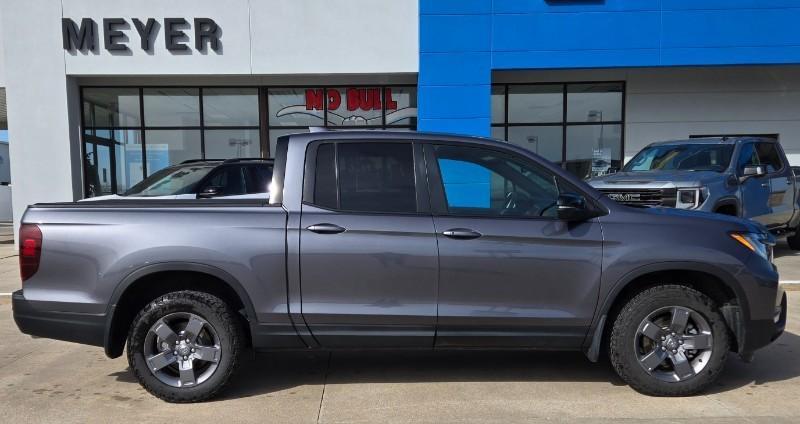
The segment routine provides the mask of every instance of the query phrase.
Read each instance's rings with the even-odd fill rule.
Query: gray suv
[[[22,289],[13,294],[13,317],[23,333],[104,347],[108,357],[120,357],[127,343],[127,360],[138,381],[151,393],[170,402],[200,401],[216,395],[230,378],[245,347],[258,350],[417,349],[552,349],[582,351],[595,362],[605,350],[618,374],[635,389],[651,395],[689,395],[704,390],[719,375],[731,350],[746,359],[779,336],[785,327],[786,303],[772,259],[773,237],[762,225],[735,217],[662,208],[639,209],[617,204],[559,167],[526,150],[489,139],[409,132],[344,131],[290,135],[278,139],[269,199],[116,200],[32,205],[24,214],[19,236]]]

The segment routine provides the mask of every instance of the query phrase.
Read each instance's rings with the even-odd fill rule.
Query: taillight
[[[19,253],[20,271],[22,282],[33,276],[38,270],[41,254],[42,238],[42,234],[38,226],[34,224],[22,224],[19,233]]]

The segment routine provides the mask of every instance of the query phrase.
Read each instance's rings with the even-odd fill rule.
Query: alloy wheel
[[[708,364],[712,354],[713,338],[711,327],[705,318],[697,312],[689,308],[677,306],[670,306],[658,309],[647,316],[638,327],[634,342],[634,348],[639,363],[647,373],[665,382],[681,382],[692,378],[702,371]]]
[[[219,337],[216,331],[210,323],[198,315],[186,312],[170,313],[153,324],[146,335],[143,351],[148,368],[153,375],[163,383],[173,387],[189,387],[198,385],[209,379],[216,370],[220,359],[221,351]]]

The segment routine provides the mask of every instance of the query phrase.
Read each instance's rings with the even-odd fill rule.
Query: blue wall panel
[[[800,64],[800,32],[795,28],[800,20],[800,0],[420,0],[419,129],[485,135],[489,133],[491,72],[495,70],[627,67],[736,65],[741,64]]]

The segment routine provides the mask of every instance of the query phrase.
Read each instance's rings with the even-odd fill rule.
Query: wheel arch
[[[686,262],[666,262],[644,266],[628,273],[615,284],[601,301],[584,345],[584,351],[591,361],[597,361],[604,341],[608,338],[610,329],[621,308],[636,294],[651,287],[666,283],[684,285],[695,289],[710,297],[722,308],[733,308],[728,313],[723,309],[725,320],[734,338],[734,347],[741,340],[738,323],[747,319],[749,313],[743,290],[738,284],[732,283],[735,279],[721,268],[704,263]]]
[[[136,270],[125,277],[115,289],[109,301],[104,337],[104,347],[106,355],[111,358],[119,357],[122,353],[130,324],[135,315],[146,303],[159,296],[175,290],[188,289],[203,291],[216,295],[243,312],[243,319],[247,322],[256,318],[254,306],[243,286],[230,274],[219,268],[203,264],[188,262],[170,262],[149,265]],[[164,281],[169,279],[170,284],[155,286],[151,283],[158,281]],[[247,327],[248,340],[250,335]]]
[[[732,208],[734,213],[732,216],[740,216],[741,212],[739,201],[736,197],[725,197],[718,200],[714,205],[712,211],[716,213],[723,213],[718,211]]]

